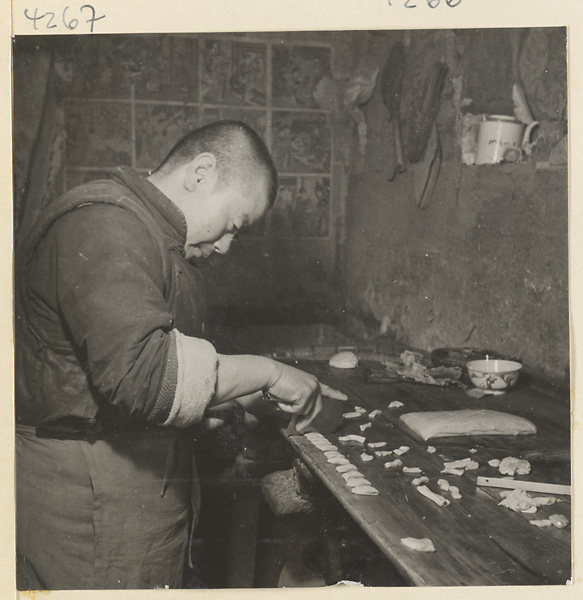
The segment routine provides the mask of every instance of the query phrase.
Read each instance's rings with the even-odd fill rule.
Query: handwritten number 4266
[[[417,5],[417,0],[404,0],[404,7],[409,8],[417,8],[418,4]],[[441,4],[441,0],[426,0],[427,5],[431,8],[437,8]],[[456,7],[461,4],[462,0],[445,0],[445,2],[448,6],[452,8]],[[392,6],[392,0],[388,0],[388,4]]]
[[[50,11],[44,14],[39,15],[36,7],[32,16],[26,8],[24,11],[25,17],[33,22],[34,29],[38,31],[37,23],[46,17],[48,20],[43,23],[47,29],[52,29],[56,28],[60,25],[59,21],[55,19],[55,13]],[[84,5],[80,7],[81,14],[87,9],[90,15],[85,23],[90,24],[90,32],[94,31],[94,23],[106,17],[104,15],[97,17],[96,12],[94,7],[90,5]],[[79,24],[79,19],[75,18],[69,19],[67,16],[68,6],[64,8],[61,16],[62,18],[62,23],[67,30],[75,30]]]

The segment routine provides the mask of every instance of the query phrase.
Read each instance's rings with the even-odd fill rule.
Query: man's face
[[[225,255],[239,230],[257,221],[268,210],[267,184],[264,176],[258,175],[254,181],[244,186],[236,181],[229,184],[223,184],[219,182],[207,193],[202,193],[196,196],[187,208],[183,208],[187,224],[187,231],[185,249],[187,258],[206,258],[214,252]]]

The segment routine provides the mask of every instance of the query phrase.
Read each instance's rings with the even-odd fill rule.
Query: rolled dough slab
[[[435,438],[446,437],[489,435],[498,435],[509,436],[531,434],[536,434],[537,430],[535,425],[527,419],[503,412],[488,410],[462,410],[456,411],[416,412],[404,414],[400,418],[405,425],[424,440]]]

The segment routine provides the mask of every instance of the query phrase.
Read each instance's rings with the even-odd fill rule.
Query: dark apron
[[[17,426],[16,444],[17,550],[27,568],[35,574],[44,589],[113,589],[176,588],[181,587],[186,547],[199,514],[200,492],[191,442],[187,433],[173,428],[161,428],[155,431],[128,433],[92,441],[36,438],[34,428]]]

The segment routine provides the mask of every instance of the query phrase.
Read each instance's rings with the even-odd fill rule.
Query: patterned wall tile
[[[59,44],[55,57],[55,70],[57,85],[64,96],[83,98],[129,98],[131,85],[138,67],[134,58],[134,38],[130,36],[104,35],[106,36],[76,36]]]
[[[202,118],[202,124],[207,124],[219,120],[227,119],[232,120],[238,120],[243,122],[250,126],[264,139],[266,138],[267,122],[266,110],[253,110],[236,107],[225,107],[223,108],[205,108]]]
[[[314,98],[314,92],[320,80],[326,76],[330,76],[331,58],[330,48],[302,46],[274,46],[273,51],[273,106],[285,107],[319,108]]]
[[[321,113],[282,112],[278,111],[273,113],[273,156],[279,170],[283,172],[305,172],[328,173],[330,169],[330,156],[331,134],[328,115]]]
[[[277,199],[273,209],[272,222],[272,229],[275,236],[287,238],[310,237],[328,237],[330,230],[330,179],[326,177],[281,177]]]
[[[90,102],[72,101],[65,104],[65,126],[67,141],[66,161],[69,166],[111,167],[122,164],[131,165],[132,156],[131,113],[130,105],[126,103],[106,102]]]
[[[151,169],[159,165],[176,142],[185,135],[198,127],[198,108],[169,106],[164,104],[145,104],[136,106],[136,161],[137,167]]]
[[[192,103],[198,103],[198,80],[199,76],[198,57],[198,40],[194,38],[169,36],[148,36],[139,38],[135,45],[135,55],[138,71],[136,78],[136,98],[141,99],[170,100]]]
[[[201,85],[203,102],[211,104],[225,104],[252,105],[263,106],[266,102],[266,44],[257,43],[239,42],[206,38],[202,40],[202,78]]]
[[[66,191],[83,184],[100,179],[110,179],[111,170],[100,170],[78,169],[66,169],[65,174],[65,179],[64,183]]]

